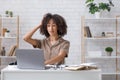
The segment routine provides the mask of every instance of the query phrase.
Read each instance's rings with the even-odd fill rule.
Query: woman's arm
[[[69,41],[65,41],[64,45],[62,45],[62,47],[58,55],[46,61],[45,62],[46,66],[48,64],[55,64],[60,62],[64,60],[67,55],[68,55],[69,51],[70,44]]]
[[[66,52],[65,51],[61,51],[58,56],[55,57],[50,59],[50,60],[45,61],[45,65],[50,64],[55,64],[61,62],[63,59],[64,61],[65,55],[66,57]]]
[[[32,39],[33,34],[39,29],[41,28],[38,26],[36,27],[35,27],[29,32],[24,35],[23,39],[27,42],[33,45],[36,45],[37,44],[35,39]]]

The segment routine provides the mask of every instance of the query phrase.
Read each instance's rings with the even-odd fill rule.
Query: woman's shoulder
[[[71,43],[67,40],[61,37],[60,40],[65,43],[69,43],[69,44]]]

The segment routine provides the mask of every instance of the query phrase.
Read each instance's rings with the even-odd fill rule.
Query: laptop
[[[44,60],[44,54],[42,49],[16,49],[16,55],[17,63],[17,67],[21,69],[35,69],[44,70],[45,69]]]

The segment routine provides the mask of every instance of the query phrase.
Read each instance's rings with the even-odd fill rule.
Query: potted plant
[[[10,31],[8,29],[5,33],[5,37],[9,37],[10,35]]]
[[[113,53],[113,48],[111,47],[106,47],[105,50],[106,51],[108,56],[111,56],[112,51]]]
[[[93,14],[100,13],[102,11],[108,10],[106,11],[110,12],[111,8],[111,6],[115,6],[111,3],[113,2],[105,3],[101,2],[99,3],[95,3],[94,0],[86,0],[86,2],[84,2],[88,5],[86,6],[89,7],[89,13]],[[99,16],[98,15],[98,17],[99,17]]]
[[[13,12],[11,11],[9,11],[9,16],[12,17],[13,17]]]
[[[6,17],[9,17],[9,11],[7,11],[9,10],[5,11]]]

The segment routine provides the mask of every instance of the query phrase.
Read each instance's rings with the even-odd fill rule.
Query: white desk
[[[101,80],[101,70],[89,70],[77,71],[61,70],[27,70],[19,69],[15,66],[9,66],[7,67],[3,69],[2,68],[1,75],[1,80]]]

